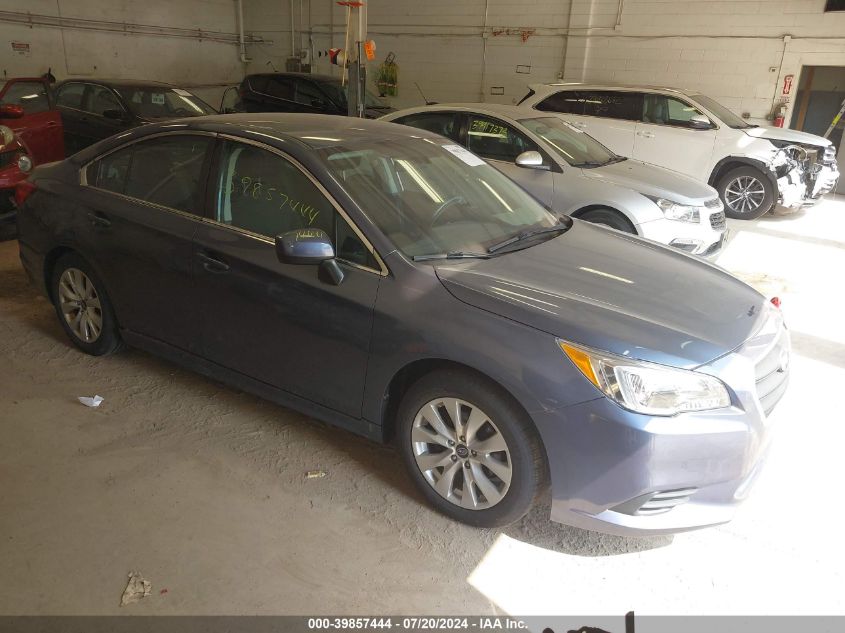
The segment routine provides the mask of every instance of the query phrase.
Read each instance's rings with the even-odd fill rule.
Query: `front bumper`
[[[13,164],[0,170],[0,224],[9,223],[14,223],[16,218],[16,208],[13,199],[16,184],[27,179],[28,174],[21,172],[17,165]]]
[[[778,204],[782,207],[796,210],[806,206],[811,206],[820,200],[823,196],[836,188],[840,175],[836,162],[818,165],[818,172],[809,176],[809,184],[807,181],[808,176],[801,173],[799,169],[795,168],[777,180],[778,192]]]
[[[736,351],[698,370],[720,377],[732,392],[733,406],[720,410],[683,414],[673,417],[656,417],[629,412],[605,397],[558,410],[533,415],[547,447],[552,482],[551,520],[601,532],[630,536],[674,533],[728,522],[747,494],[763,465],[771,436],[769,413],[785,391],[788,377],[789,336],[778,317],[776,324],[761,332]]]
[[[709,258],[717,256],[726,241],[726,222],[724,213],[721,207],[701,213],[701,217],[698,223],[683,222],[662,218],[641,223],[636,226],[638,233],[644,237],[679,249],[689,253]]]

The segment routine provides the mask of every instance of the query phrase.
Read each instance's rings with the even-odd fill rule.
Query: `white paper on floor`
[[[95,397],[78,397],[79,402],[89,407],[95,408],[99,406],[103,402],[104,398],[98,395],[93,396]]]
[[[151,583],[143,578],[139,572],[130,572],[128,576],[128,582],[121,598],[120,606],[124,606],[139,601],[143,598],[149,596],[151,591]]]

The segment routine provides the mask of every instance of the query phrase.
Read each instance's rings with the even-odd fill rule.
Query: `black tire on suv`
[[[716,184],[716,188],[724,205],[726,217],[748,220],[758,218],[772,209],[776,200],[776,192],[771,180],[758,169],[751,166],[743,166],[731,170],[721,177]]]

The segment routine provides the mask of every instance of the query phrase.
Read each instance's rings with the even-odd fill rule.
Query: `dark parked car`
[[[550,480],[553,520],[623,534],[673,532],[728,521],[759,471],[773,425],[768,415],[786,389],[790,341],[780,311],[747,285],[718,268],[670,248],[626,234],[551,213],[501,173],[461,146],[427,131],[376,121],[361,121],[352,127],[341,117],[266,114],[209,117],[138,128],[54,164],[37,168],[23,187],[19,219],[21,259],[32,281],[49,297],[68,336],[83,351],[98,356],[132,344],[378,441],[395,439],[414,481],[430,503],[453,518],[478,526],[504,525],[521,517]]]
[[[340,78],[327,75],[300,73],[266,73],[246,76],[238,88],[231,87],[225,92],[221,106],[221,112],[279,112],[348,115],[347,87],[342,85]],[[370,118],[377,118],[394,110],[377,96],[368,90],[365,99],[365,117]]]
[[[65,145],[68,154],[72,154],[98,141],[131,128],[147,123],[177,118],[210,115],[217,111],[189,91],[165,83],[150,81],[70,79],[59,83],[55,89],[55,98],[64,126]]]

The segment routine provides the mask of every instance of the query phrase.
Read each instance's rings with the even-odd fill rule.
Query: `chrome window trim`
[[[255,146],[263,150],[268,151],[279,156],[293,165],[312,183],[329,202],[335,210],[349,225],[365,247],[373,256],[381,269],[376,269],[338,258],[342,262],[351,266],[383,276],[389,276],[389,270],[378,252],[329,191],[297,160],[287,152],[253,139],[222,133],[218,136],[223,139]],[[211,219],[207,219],[216,225],[228,228],[233,227]],[[258,235],[251,232],[241,229],[237,229],[249,235]],[[259,236],[265,240],[270,239],[265,236]],[[275,244],[274,239],[269,242]]]
[[[111,195],[152,208],[169,212],[196,220],[200,222],[229,230],[275,247],[275,240],[242,228],[222,223],[214,219],[172,208],[97,187],[87,182],[87,170],[94,163],[116,152],[135,144],[151,139],[167,136],[177,136],[192,135],[219,138],[251,145],[275,154],[288,161],[303,173],[329,202],[335,210],[347,223],[379,264],[380,270],[341,258],[336,258],[346,265],[382,276],[388,276],[390,272],[382,257],[341,206],[319,181],[293,157],[279,149],[251,139],[228,134],[222,134],[201,130],[188,130],[180,129],[160,132],[129,140],[95,157],[79,168],[79,184],[102,193]]]

